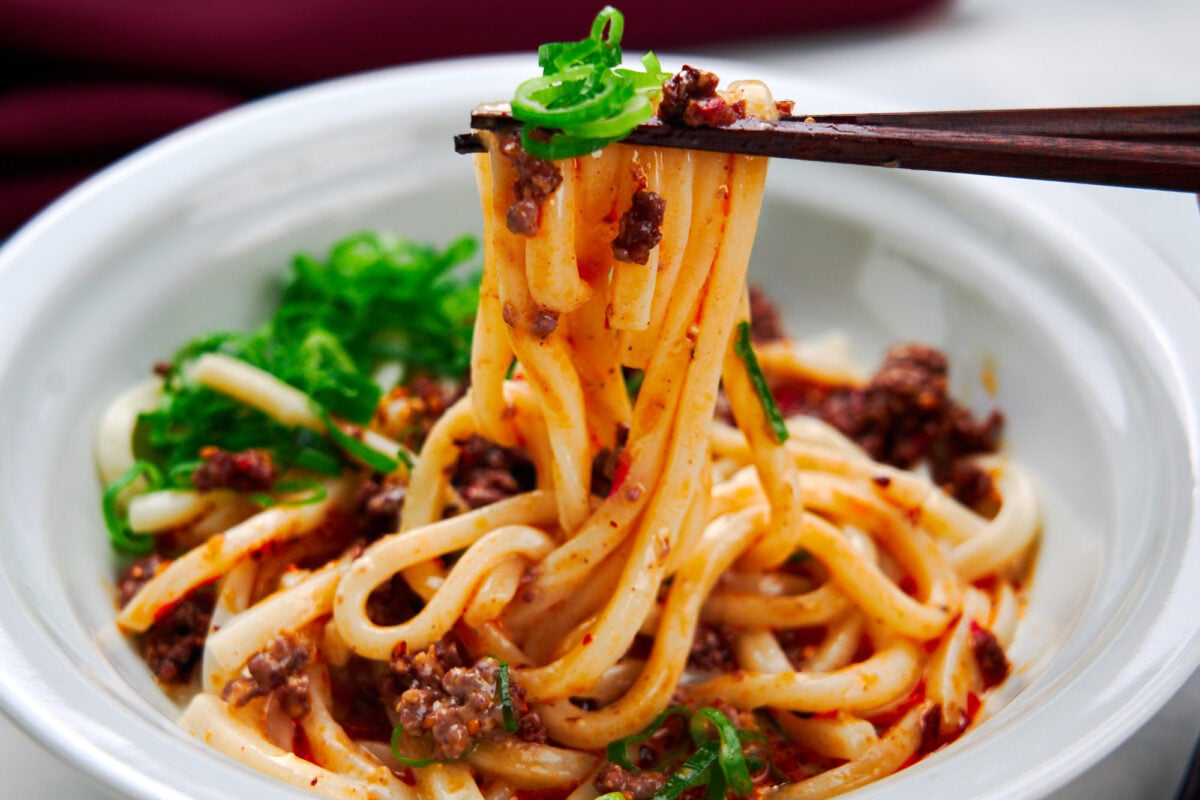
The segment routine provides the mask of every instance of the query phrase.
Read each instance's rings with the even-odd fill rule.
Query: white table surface
[[[853,92],[892,99],[893,109],[838,109],[870,111],[921,109],[1187,103],[1200,103],[1200,3],[1195,0],[964,0],[906,24],[865,31],[708,48],[712,55],[762,63],[777,71],[785,69],[833,83]],[[1152,800],[1172,798],[1200,729],[1200,674],[1193,676],[1171,703],[1107,759],[1054,795],[1052,800]],[[1080,189],[1146,239],[1185,274],[1194,288],[1200,292],[1200,209],[1194,196],[1087,186]],[[112,796],[38,746],[0,715],[0,798],[65,798],[95,800]]]

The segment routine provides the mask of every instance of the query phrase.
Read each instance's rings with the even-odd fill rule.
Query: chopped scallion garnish
[[[651,52],[642,58],[644,72],[619,67],[622,59],[623,14],[611,7],[606,7],[594,19],[589,37],[580,41],[544,44],[539,49],[539,64],[544,74],[518,85],[511,104],[513,117],[525,123],[521,142],[526,151],[539,158],[555,160],[587,154],[621,139],[653,113],[652,100],[660,96],[663,82],[671,75],[662,71],[657,57]],[[531,129],[540,129],[544,135],[530,136]]]
[[[518,724],[511,697],[509,666],[506,661],[492,657],[499,663],[499,669],[497,681],[497,691],[501,706],[504,729],[509,733],[515,733],[518,728]]]
[[[150,490],[160,489],[164,483],[162,473],[153,463],[143,460],[139,460],[106,487],[102,499],[102,510],[112,546],[119,551],[133,555],[146,555],[154,549],[154,536],[133,533],[126,518],[118,511],[118,499],[120,494],[141,476],[145,477]]]
[[[635,769],[636,767],[629,753],[631,745],[638,745],[650,739],[666,722],[670,717],[679,716],[686,717],[690,714],[686,706],[676,705],[667,708],[651,721],[641,732],[618,739],[609,743],[606,750],[606,756],[609,761],[626,769]]]
[[[294,468],[334,476],[356,461],[388,473],[411,458],[407,452],[381,455],[331,424],[328,434],[278,423],[261,411],[189,379],[188,365],[206,353],[218,353],[242,360],[303,391],[332,416],[362,427],[370,422],[386,386],[377,384],[373,377],[386,371],[403,379],[419,374],[460,379],[467,373],[478,292],[477,274],[461,275],[458,269],[476,254],[476,241],[466,236],[440,250],[384,234],[359,232],[334,244],[325,260],[297,254],[279,304],[268,322],[251,333],[223,332],[199,337],[178,350],[166,370],[158,408],[139,417],[134,436],[134,453],[166,476],[165,487],[188,487],[202,448],[211,447],[233,452],[257,449],[269,452],[273,463],[282,473]],[[125,552],[144,553],[153,548],[150,538],[131,536],[117,517],[114,498],[109,526],[115,547]],[[256,499],[266,502],[301,502],[264,495]],[[305,502],[315,502],[316,490],[302,494]]]
[[[718,762],[725,783],[737,796],[745,796],[751,793],[753,788],[738,730],[724,713],[712,707],[705,707],[695,712],[692,716],[689,729],[694,742],[700,747],[711,740],[706,735],[709,724],[717,730],[719,743]]]
[[[719,758],[719,742],[714,740],[703,743],[667,780],[654,796],[652,800],[674,800],[689,789],[709,783],[712,777],[712,768]]]
[[[743,320],[738,324],[736,337],[734,343],[734,351],[745,364],[750,380],[777,441],[783,444],[789,437],[789,431],[768,386],[766,379],[759,365],[751,343],[749,322]]]
[[[327,431],[336,444],[356,460],[368,466],[375,471],[387,474],[395,471],[399,466],[399,459],[389,456],[374,449],[361,440],[343,430],[338,422],[334,421],[326,409],[321,408],[318,412],[327,427]]]
[[[311,478],[280,481],[273,486],[270,493],[255,493],[250,495],[250,499],[266,508],[275,505],[295,506],[312,504],[323,501],[328,496],[327,488],[318,480]]]
[[[439,763],[437,759],[430,758],[424,759],[409,758],[401,753],[399,747],[404,735],[403,726],[398,724],[393,729],[390,742],[392,754],[395,759],[406,766],[417,768],[429,766],[435,763]]]

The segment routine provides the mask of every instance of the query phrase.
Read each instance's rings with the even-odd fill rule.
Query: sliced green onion
[[[162,474],[153,463],[143,460],[139,460],[105,488],[102,499],[102,510],[106,526],[109,532],[111,544],[116,550],[133,555],[146,555],[154,549],[154,540],[152,535],[135,534],[129,526],[127,518],[123,518],[117,508],[118,496],[139,477],[144,475],[151,490],[161,488],[164,482]]]
[[[706,791],[704,796],[704,800],[724,800],[726,793],[726,781],[720,769],[710,769],[709,778]]]
[[[734,344],[734,352],[743,360],[753,387],[777,441],[783,444],[790,436],[784,420],[773,397],[750,342],[750,324],[743,319],[738,325],[736,338]]]
[[[718,735],[719,749],[718,763],[725,782],[737,796],[748,796],[754,789],[746,762],[738,730],[724,713],[712,707],[706,707],[695,711],[691,718],[690,732],[694,742],[699,746],[712,741],[706,736],[708,725],[716,729]]]
[[[705,742],[672,774],[651,800],[674,800],[691,788],[702,785],[712,779],[712,765],[717,762],[719,753],[719,744],[716,740]]]
[[[542,68],[544,75],[550,75],[578,64],[599,64],[605,60],[602,50],[605,46],[602,42],[589,38],[575,42],[546,43],[539,47],[538,65]]]
[[[337,445],[354,458],[378,472],[387,474],[396,470],[399,465],[398,459],[391,457],[372,448],[360,440],[342,430],[332,418],[326,409],[318,407],[318,414],[326,425],[329,435]]]
[[[513,117],[525,123],[522,142],[526,151],[537,158],[556,160],[584,155],[619,140],[652,115],[651,100],[660,95],[662,84],[669,76],[651,51],[642,58],[643,71],[619,67],[622,57],[620,43],[624,28],[623,14],[611,7],[606,7],[594,19],[589,37],[581,41],[544,44],[538,50],[538,61],[544,75],[525,81],[517,87],[511,104]],[[542,129],[551,138],[529,136],[530,128]]]
[[[190,485],[195,471],[205,463],[203,460],[191,460],[172,465],[168,471],[166,485],[174,487],[184,487]]]
[[[396,725],[393,730],[391,737],[391,751],[396,760],[409,767],[413,767],[417,768],[429,766],[435,763],[439,763],[437,759],[430,758],[426,759],[416,759],[407,757],[400,753],[399,746],[404,734],[402,725]]]
[[[618,141],[620,137],[593,139],[578,138],[564,133],[552,135],[550,142],[544,142],[530,137],[528,128],[522,130],[522,147],[532,156],[547,160],[558,160],[586,155],[601,149],[614,142]]]
[[[272,494],[265,495],[270,501],[269,505],[276,503],[287,506],[307,505],[323,501],[327,496],[327,487],[318,480],[313,478],[304,478],[277,482],[272,488]],[[279,499],[279,495],[300,495],[296,497],[288,497],[284,499]],[[258,498],[258,494],[252,497]]]
[[[624,21],[623,14],[611,6],[606,6],[595,16],[590,34],[591,40],[602,41],[614,47],[619,46],[623,35]],[[606,27],[608,31],[608,37],[603,36]]]
[[[671,73],[662,70],[661,65],[656,55],[650,50],[640,59],[645,71],[639,71],[621,67],[614,70],[617,74],[631,81],[636,92],[651,97],[657,97],[661,91],[664,83],[671,77]]]
[[[497,691],[501,705],[504,729],[509,733],[515,733],[518,727],[518,723],[512,703],[510,682],[509,667],[506,661],[493,657],[499,664],[499,670],[497,682]]]
[[[337,475],[341,472],[342,464],[337,458],[315,448],[303,447],[295,452],[294,461],[296,466],[325,475]]]
[[[649,99],[640,94],[634,94],[613,115],[599,121],[582,123],[572,128],[571,136],[583,138],[609,138],[622,136],[652,115],[653,110]]]
[[[589,66],[581,66],[551,75],[532,78],[519,85],[512,101],[512,114],[514,118],[535,126],[561,129],[599,119],[603,119],[620,107],[634,94],[631,82],[620,80],[618,75],[607,69],[598,70]]]
[[[661,713],[644,728],[641,732],[627,736],[609,743],[606,750],[606,756],[607,760],[626,769],[638,769],[628,754],[630,745],[637,745],[648,740],[664,725],[668,718],[675,716],[687,717],[689,713],[685,705],[677,705],[669,707]]]

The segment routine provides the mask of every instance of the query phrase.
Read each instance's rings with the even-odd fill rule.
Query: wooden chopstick
[[[637,127],[624,141],[628,143],[806,160],[1194,192],[1200,192],[1200,106],[1151,106],[1137,107],[962,111],[786,117],[775,122],[748,118],[720,128],[697,128],[669,125],[653,119]],[[471,115],[471,127],[482,130],[506,130],[520,126],[505,111],[485,106]],[[457,152],[479,152],[483,145],[474,134],[461,134],[454,139]]]

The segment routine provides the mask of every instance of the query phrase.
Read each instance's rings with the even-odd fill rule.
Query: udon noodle
[[[588,800],[611,790],[639,800],[701,790],[685,779],[706,764],[708,791],[792,800],[834,796],[894,772],[961,734],[1007,666],[1003,653],[1018,625],[1023,564],[1039,527],[1036,502],[1027,476],[1007,458],[993,454],[975,462],[995,482],[985,514],[958,502],[925,474],[880,463],[834,428],[811,417],[793,416],[780,431],[756,383],[756,372],[829,381],[831,372],[785,341],[746,352],[750,306],[746,277],[767,167],[764,158],[619,145],[556,163],[562,182],[543,199],[532,235],[513,233],[508,218],[523,165],[511,139],[485,133],[488,152],[474,159],[483,215],[484,267],[467,391],[441,414],[421,443],[386,476],[366,466],[322,480],[319,500],[262,508],[238,492],[169,490],[139,494],[128,508],[135,531],[169,532],[181,553],[149,567],[116,620],[125,632],[142,635],[183,599],[214,586],[215,606],[204,638],[198,688],[182,715],[182,726],[218,751],[284,782],[334,798],[504,798],[533,795]],[[190,379],[260,410],[281,423],[323,433],[336,426],[374,451],[396,454],[411,396],[389,394],[369,427],[356,429],[315,413],[303,392],[227,355],[207,354],[191,365]],[[522,452],[532,466],[532,484],[475,508],[451,482],[467,441]],[[113,406],[101,434],[101,469],[109,481],[129,466],[131,425],[158,392],[151,382]],[[644,264],[614,260],[612,244],[639,191],[662,199],[660,235]],[[405,499],[389,530],[372,537],[343,534],[366,485],[400,488]],[[753,114],[771,117],[776,104],[759,83],[741,83],[726,93]],[[387,725],[365,725],[356,691],[369,698]],[[627,389],[632,373],[642,378],[635,396]],[[596,464],[609,464],[600,492]],[[714,419],[719,400],[732,412]]]

